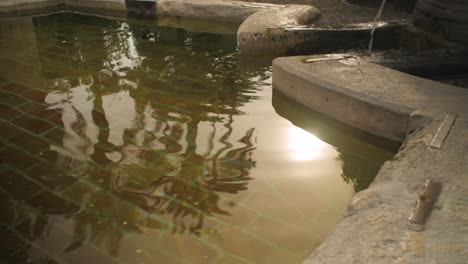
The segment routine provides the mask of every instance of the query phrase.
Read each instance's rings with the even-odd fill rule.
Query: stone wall
[[[416,5],[413,19],[415,26],[434,33],[439,34],[450,40],[463,43],[468,44],[468,0],[419,0]]]
[[[124,10],[126,9],[125,0],[64,0],[65,4],[65,5],[69,6],[78,7],[93,8],[98,9],[119,10]]]
[[[68,6],[99,9],[114,10],[125,10],[126,8],[125,0],[2,0],[0,3],[0,14],[12,14],[20,12],[25,12],[35,10],[39,10],[43,9],[56,7],[64,4]]]
[[[0,14],[5,13],[12,13],[29,10],[38,9],[42,9],[51,7],[56,6],[63,3],[63,0],[2,0],[4,1],[0,1]]]

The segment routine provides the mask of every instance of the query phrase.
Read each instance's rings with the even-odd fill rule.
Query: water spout
[[[373,42],[374,40],[374,35],[376,28],[378,24],[376,23],[380,18],[382,14],[386,1],[387,0],[382,0],[381,4],[375,18],[374,19],[374,23],[373,27],[371,31],[371,35],[369,44],[368,48],[368,52],[371,53],[372,53]]]

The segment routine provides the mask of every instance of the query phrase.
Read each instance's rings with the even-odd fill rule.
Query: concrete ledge
[[[278,58],[273,61],[273,85],[275,89],[302,104],[314,110],[322,113],[349,125],[375,135],[399,142],[403,142],[411,131],[415,130],[415,125],[419,123],[427,123],[420,118],[432,119],[441,117],[447,112],[455,112],[465,109],[464,105],[468,99],[468,91],[463,89],[402,73],[373,63],[360,62],[355,65],[352,56],[341,59],[322,55],[308,56]],[[308,59],[316,60],[307,64]]]
[[[235,36],[237,32],[237,25],[232,23],[224,22],[218,22],[215,24],[209,21],[198,19],[188,18],[184,18],[169,16],[158,16],[157,22],[158,26],[168,27],[175,28],[183,28],[189,31],[196,32],[201,32],[219,34],[231,35]]]
[[[317,39],[316,33],[311,32],[284,34],[284,32],[270,32],[270,29],[283,29],[287,27],[293,27],[309,25],[321,16],[319,11],[312,6],[300,5],[279,5],[263,3],[253,3],[238,1],[210,0],[206,1],[194,0],[77,0],[22,0],[14,2],[10,0],[0,3],[0,12],[10,13],[20,9],[28,8],[32,9],[55,4],[64,4],[67,9],[76,9],[91,13],[95,11],[99,16],[103,10],[120,11],[126,11],[145,16],[167,16],[223,22],[239,25],[243,23],[237,34],[239,51],[244,54],[255,55],[286,55],[292,48],[303,52],[311,39]]]
[[[30,3],[30,1],[37,1],[43,3],[63,3],[67,9],[88,9],[84,11],[91,14],[94,10],[99,16],[104,10],[113,11],[132,12],[145,16],[167,16],[223,22],[241,25],[237,33],[238,50],[242,54],[250,56],[280,56],[304,53],[312,53],[318,50],[345,49],[360,47],[368,42],[369,32],[373,27],[372,23],[354,25],[342,28],[319,28],[312,26],[320,17],[320,12],[315,7],[307,5],[281,5],[235,1],[213,0],[203,1],[193,0],[64,0],[21,0],[22,2],[7,2],[11,4],[15,3],[15,8],[19,8],[18,3]],[[388,24],[383,26],[379,25],[375,37],[382,35],[392,35],[386,33],[401,25],[400,24],[392,25]],[[392,40],[378,41],[384,43],[392,43]],[[119,17],[125,17],[125,14],[118,14]],[[11,11],[13,7],[9,6],[7,10]],[[37,5],[29,8],[38,7]]]
[[[289,49],[304,42],[305,37],[295,35],[290,36],[284,32],[284,27],[295,27],[309,25],[320,17],[320,13],[316,8],[309,6],[292,5],[283,7],[271,8],[257,12],[246,19],[239,28],[237,41],[240,54],[253,54],[257,55],[272,54],[284,54]]]
[[[468,253],[465,245],[468,241],[466,226],[468,219],[466,193],[468,193],[467,176],[468,166],[466,154],[468,150],[468,120],[465,110],[464,114],[459,115],[441,150],[428,147],[428,142],[436,133],[441,123],[441,119],[436,119],[433,123],[407,138],[405,144],[397,155],[391,160],[386,162],[369,188],[355,195],[343,215],[342,219],[323,243],[305,260],[303,264],[328,263],[341,264],[356,263],[465,263]],[[443,183],[442,192],[432,211],[424,231],[418,232],[409,228],[408,219],[415,209],[416,202],[428,178]]]
[[[444,36],[448,39],[464,43],[468,43],[468,6],[466,1],[445,1],[425,0],[417,1],[414,14],[414,23],[415,25],[424,29]]]
[[[44,9],[56,6],[63,4],[63,0],[3,0],[5,1],[0,1],[0,14],[12,13],[16,13],[26,11],[37,9],[40,10],[40,9]]]
[[[219,21],[240,24],[248,17],[258,11],[267,8],[272,8],[278,5],[251,3],[236,1],[210,0],[206,1],[192,0],[137,0],[127,0],[127,9],[131,12],[147,16],[153,16],[158,15],[200,19],[215,21]]]
[[[359,129],[404,143],[397,155],[391,160],[386,162],[369,188],[356,194],[344,213],[342,219],[330,235],[304,262],[308,264],[327,263],[464,263],[468,255],[465,245],[468,241],[468,232],[466,225],[468,214],[463,208],[468,206],[466,198],[468,182],[468,128],[468,90],[405,74],[376,64],[357,60],[354,56],[321,55],[274,59],[273,74],[274,91],[279,91],[299,103]],[[414,209],[415,203],[428,178],[443,183],[442,191],[423,233],[408,229],[408,218]],[[431,143],[448,111],[457,117],[440,149],[431,148]]]
[[[126,10],[125,0],[64,0],[65,5],[68,6],[73,7],[88,8],[97,9],[118,10]]]
[[[335,83],[322,76],[311,73],[313,65],[313,63],[307,64],[303,61],[310,57],[279,58],[273,61],[273,72],[274,76],[273,83],[275,89],[301,104],[351,126],[362,130],[374,135],[380,136],[393,141],[402,142],[406,137],[410,116],[414,109],[386,101],[382,99],[363,94],[347,89],[343,84]],[[325,64],[328,69],[334,68],[335,61],[330,61]],[[324,66],[325,62],[320,64]]]
[[[337,51],[335,50],[367,49],[369,42],[369,36],[375,24],[376,28],[374,36],[374,49],[383,49],[396,48],[398,49],[407,44],[400,36],[408,31],[408,21],[404,20],[386,22],[349,24],[338,27],[324,27],[301,25],[297,22],[293,22],[286,25],[278,25],[278,23],[271,23],[267,24],[262,28],[258,27],[254,19],[258,14],[254,14],[245,21],[241,26],[238,33],[238,39],[239,53],[247,55],[269,55],[273,57],[323,53]],[[422,37],[415,34],[413,36],[413,42],[419,41]],[[423,40],[428,43],[426,39]]]
[[[167,15],[210,20],[237,23],[239,24],[252,14],[262,9],[262,6],[249,5],[246,3],[233,1],[211,0],[206,1],[190,0],[179,1],[177,0],[161,0],[156,2],[156,14],[161,15]]]

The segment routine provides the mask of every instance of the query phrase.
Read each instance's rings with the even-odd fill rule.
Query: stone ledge
[[[257,12],[246,19],[239,28],[237,40],[239,51],[242,54],[264,55],[267,54],[285,54],[287,50],[301,44],[308,39],[307,36],[303,36],[296,34],[286,34],[283,28],[290,27],[295,27],[306,26],[311,24],[320,17],[320,13],[316,8],[311,6],[292,5],[284,7],[271,8]]]
[[[317,63],[309,63],[303,62],[311,56],[302,56],[300,57],[278,58],[273,61],[273,84],[274,88],[297,102],[346,124],[364,131],[393,141],[402,142],[406,137],[410,116],[415,109],[388,101],[379,97],[357,92],[346,88],[346,83],[343,84],[335,82],[326,76],[322,76],[319,74],[314,74],[316,65],[330,69],[336,69],[336,64],[341,64],[333,60],[332,61]],[[358,70],[346,69],[342,68],[339,73],[346,74],[359,74]]]
[[[19,2],[7,1],[3,8],[0,4],[0,13],[10,13],[22,9],[32,9],[41,8],[45,5],[53,5],[64,4],[66,8],[94,9],[97,14],[103,10],[126,11],[135,12],[144,16],[152,16],[159,15],[233,23],[239,25],[243,23],[238,32],[238,38],[239,49],[241,53],[252,55],[261,55],[268,53],[283,55],[299,44],[304,44],[310,37],[315,38],[315,34],[294,34],[286,38],[277,37],[276,41],[271,41],[271,36],[267,31],[271,28],[281,28],[308,25],[320,17],[319,11],[312,6],[300,5],[282,5],[236,1],[210,0],[206,1],[192,0],[130,0],[126,1],[122,0],[23,0]]]
[[[329,236],[304,262],[308,264],[319,263],[464,263],[468,256],[468,252],[459,246],[468,244],[468,234],[466,229],[467,213],[458,209],[468,206],[468,200],[459,198],[466,196],[468,157],[468,109],[466,105],[468,98],[468,90],[405,74],[373,63],[353,62],[355,58],[340,58],[320,60],[320,56],[304,56],[275,59],[273,69],[273,84],[275,89],[306,106],[330,116],[359,129],[390,138],[394,137],[393,130],[397,128],[399,141],[405,141],[397,155],[391,160],[386,162],[369,188],[357,194],[350,203],[341,220]],[[408,218],[414,209],[415,202],[427,179],[432,179],[443,183],[442,192],[429,219],[424,232],[416,232],[408,229]],[[429,146],[447,111],[456,114],[457,118],[441,149],[434,149]],[[390,118],[375,123],[375,116],[381,116],[384,109],[399,118]],[[308,58],[317,59],[311,63],[303,63]],[[357,117],[350,112],[360,110]]]
[[[240,23],[248,17],[262,8],[263,7],[252,6],[246,5],[246,3],[232,1],[210,0],[206,1],[188,0],[183,1],[173,0],[162,0],[156,2],[156,14],[161,15],[165,15],[185,17],[203,19],[236,23]]]
[[[65,5],[68,6],[73,7],[90,8],[97,9],[118,10],[126,10],[125,1],[126,0],[64,0]]]
[[[422,0],[417,2],[414,14],[414,24],[417,26],[429,31],[445,36],[447,39],[463,43],[468,43],[468,6],[465,1],[444,1]]]
[[[0,15],[11,13],[24,12],[22,11],[36,10],[34,9],[40,10],[48,8],[57,6],[63,4],[63,0],[18,0],[10,1],[12,0],[8,0],[6,1],[1,1],[0,4]]]

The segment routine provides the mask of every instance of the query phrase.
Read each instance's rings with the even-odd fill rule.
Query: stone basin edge
[[[99,15],[106,12],[113,12],[113,16],[118,19],[125,19],[128,12],[135,13],[144,16],[167,16],[196,19],[234,24],[239,26],[237,30],[237,43],[239,54],[246,56],[261,56],[274,57],[311,52],[324,47],[316,47],[318,42],[326,42],[326,45],[336,45],[330,38],[329,34],[341,34],[342,39],[354,39],[361,37],[375,26],[387,30],[407,24],[407,20],[388,23],[365,23],[345,25],[341,28],[322,28],[313,25],[322,15],[318,9],[310,5],[284,4],[273,4],[237,1],[209,0],[204,1],[194,0],[77,0],[5,0],[0,2],[0,18],[8,18],[27,15],[41,15],[42,13],[62,11],[79,11]],[[342,43],[338,45],[347,45]]]
[[[466,240],[466,218],[459,210],[468,204],[466,200],[460,201],[468,192],[468,106],[468,89],[453,86],[406,74],[371,62],[354,65],[340,59],[320,60],[315,56],[280,57],[273,61],[273,86],[275,90],[300,104],[361,130],[403,144],[395,157],[384,164],[369,188],[355,194],[336,226],[319,247],[305,259],[304,264],[326,263],[463,263],[468,253],[455,245]],[[415,203],[427,180],[439,181],[444,186],[423,232],[418,232],[409,228],[408,219],[415,209]],[[448,114],[456,118],[440,148],[434,148],[431,143],[438,133]],[[310,63],[306,62],[309,57],[315,59]]]

